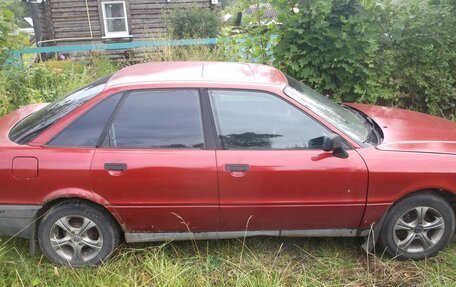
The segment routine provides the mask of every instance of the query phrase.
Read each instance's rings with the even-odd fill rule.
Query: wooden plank
[[[76,3],[81,3],[81,5],[85,5],[85,0],[47,0],[53,4],[63,5],[67,4]],[[89,5],[93,3],[97,3],[97,0],[87,0],[87,1]]]
[[[55,9],[56,8],[51,8],[51,12],[54,13],[82,13],[86,15],[87,15],[87,10],[85,7],[82,7],[78,8],[71,8],[67,9],[63,8]],[[96,7],[94,8],[89,9],[89,13],[98,13],[98,9]]]
[[[77,27],[73,26],[57,27],[54,28],[54,32],[56,33],[60,33],[81,32],[86,31],[89,33],[90,33],[90,29],[88,25],[80,25]],[[101,33],[101,26],[96,26],[92,25],[92,32],[94,33],[99,32],[100,35]]]
[[[85,13],[57,13],[53,12],[52,19],[67,19],[67,20],[71,19],[75,19],[82,18],[87,19],[87,14]],[[91,13],[89,14],[91,18],[98,18],[98,13]]]
[[[65,8],[69,8],[86,7],[85,2],[86,1],[79,1],[61,2],[57,2],[57,4],[55,0],[51,2],[51,7],[54,9]],[[89,1],[87,6],[90,8],[94,7],[98,7],[98,3],[95,1]]]
[[[69,32],[61,33],[55,33],[55,35],[54,39],[58,41],[56,42],[61,42],[60,39],[64,40],[65,39],[75,38],[75,40],[77,40],[76,38],[90,38],[91,36],[89,32],[85,31],[84,32],[78,33],[67,33]],[[101,33],[95,33],[94,31],[93,35],[94,39],[98,39],[98,42],[101,42],[101,37],[102,37]]]
[[[58,27],[63,25],[68,26],[72,26],[79,25],[82,23],[87,24],[88,22],[87,17],[84,21],[71,19],[54,19],[53,24],[54,22],[55,27]],[[101,24],[98,18],[95,19],[91,18],[91,22],[92,26],[100,26]]]

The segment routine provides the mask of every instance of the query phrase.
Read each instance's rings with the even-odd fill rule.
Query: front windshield
[[[369,130],[365,125],[362,119],[349,110],[331,100],[315,91],[306,85],[287,75],[286,75],[289,85],[284,90],[286,94],[301,104],[305,106],[345,133],[351,138],[360,143],[365,142],[369,134]]]
[[[11,140],[19,144],[24,144],[34,139],[48,128],[68,114],[72,111],[103,91],[110,76],[107,76],[92,83],[46,106],[23,119],[13,127],[9,134]]]

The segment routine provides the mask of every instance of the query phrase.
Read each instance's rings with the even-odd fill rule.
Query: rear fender
[[[53,201],[64,199],[78,198],[86,200],[102,206],[107,209],[119,224],[124,231],[128,230],[124,224],[122,219],[114,207],[112,207],[108,201],[96,193],[87,190],[81,189],[73,188],[71,189],[67,189],[57,190],[53,192],[48,194],[43,200],[42,204],[44,205]]]

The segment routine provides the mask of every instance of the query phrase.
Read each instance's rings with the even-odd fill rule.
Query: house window
[[[125,1],[111,1],[107,2],[102,2],[102,8],[104,25],[105,37],[109,38],[122,37],[128,37],[129,35],[128,26],[128,22],[126,10],[126,6]]]

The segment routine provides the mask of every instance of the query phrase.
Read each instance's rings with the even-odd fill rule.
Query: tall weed
[[[99,78],[117,70],[117,66],[106,59],[99,57],[92,57],[88,63],[83,62],[63,61],[49,61],[42,63],[33,64],[28,69],[12,66],[0,73],[0,115],[3,115],[22,106],[34,103],[46,102],[50,102],[67,94]]]

